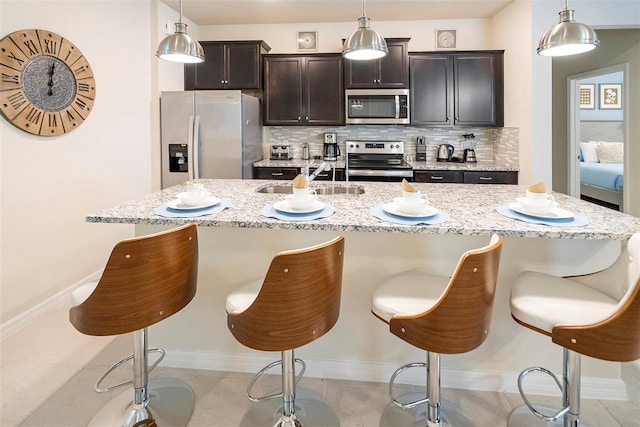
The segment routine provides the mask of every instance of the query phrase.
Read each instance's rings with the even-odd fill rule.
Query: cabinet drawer
[[[473,172],[464,172],[464,183],[485,184],[517,184],[517,172],[509,171],[475,171]]]
[[[414,180],[417,182],[446,183],[463,183],[463,176],[462,172],[458,171],[416,171],[414,174]]]
[[[315,180],[330,181],[333,179],[333,170],[329,169],[322,172],[315,178]],[[345,169],[335,169],[335,181],[345,181]],[[312,174],[316,169],[311,167],[309,173]]]
[[[261,167],[255,167],[254,170],[254,179],[261,179],[284,180],[292,180],[297,176],[298,172],[298,168],[291,167],[283,168]]]

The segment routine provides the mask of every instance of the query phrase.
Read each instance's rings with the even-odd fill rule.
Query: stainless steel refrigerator
[[[260,103],[257,98],[234,90],[221,90],[217,91],[195,91],[161,92],[162,189],[191,180],[203,178],[252,178],[252,163],[262,159],[262,128],[260,118]]]

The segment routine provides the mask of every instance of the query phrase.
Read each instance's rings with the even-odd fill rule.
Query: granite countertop
[[[153,213],[154,208],[175,199],[177,193],[185,190],[183,185],[176,186],[90,214],[86,218],[88,222],[169,225],[195,223],[200,226],[223,227],[372,232],[437,234],[448,235],[489,235],[494,232],[506,237],[531,237],[612,240],[626,240],[635,232],[640,231],[640,218],[628,215],[558,193],[554,193],[556,200],[562,208],[587,217],[590,224],[580,227],[568,227],[533,224],[505,217],[496,211],[497,206],[511,203],[525,192],[526,186],[505,185],[416,183],[416,187],[428,196],[431,205],[450,214],[450,220],[438,225],[400,225],[378,219],[371,215],[371,208],[379,203],[388,202],[401,195],[400,183],[368,182],[349,183],[348,186],[363,186],[366,193],[359,195],[348,195],[318,196],[320,200],[335,207],[336,212],[328,218],[299,222],[289,222],[263,216],[261,212],[265,206],[284,199],[284,194],[259,194],[256,189],[270,185],[289,185],[284,181],[219,179],[221,180],[201,180],[214,196],[231,201],[232,207],[216,214],[192,218],[164,218]],[[312,183],[311,187],[332,185],[325,181]],[[343,181],[335,186],[346,185]]]

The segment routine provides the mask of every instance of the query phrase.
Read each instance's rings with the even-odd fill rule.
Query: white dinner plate
[[[219,203],[220,199],[216,197],[210,196],[200,204],[196,205],[186,205],[182,203],[180,199],[176,199],[171,201],[167,203],[167,206],[172,209],[183,210],[192,210],[201,209],[213,206]]]
[[[415,214],[410,214],[406,213],[398,206],[393,202],[388,203],[384,203],[382,209],[386,212],[398,216],[410,218],[424,218],[433,216],[438,213],[438,209],[430,205],[425,205],[421,211]]]
[[[509,208],[515,212],[532,217],[543,219],[570,219],[574,217],[574,213],[556,206],[552,208],[550,212],[541,214],[537,213],[530,213],[519,203],[516,202],[509,205]]]
[[[297,209],[293,208],[287,200],[281,200],[281,201],[274,203],[273,207],[278,211],[286,213],[300,214],[317,212],[323,209],[326,203],[317,200],[313,201],[312,205],[308,208],[304,209]]]

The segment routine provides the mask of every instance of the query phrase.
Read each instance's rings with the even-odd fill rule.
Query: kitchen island
[[[401,195],[400,183],[341,183],[336,185],[365,188],[363,194],[320,195],[319,199],[334,206],[337,212],[327,218],[302,222],[289,222],[263,216],[260,211],[267,205],[283,200],[284,194],[263,194],[256,190],[283,183],[254,180],[202,180],[214,196],[229,200],[233,206],[217,214],[193,218],[163,218],[152,213],[155,208],[174,199],[185,187],[177,186],[86,216],[89,222],[135,224],[136,235],[143,235],[191,222],[199,225],[200,255],[198,294],[186,309],[152,328],[149,344],[167,348],[166,364],[178,367],[254,372],[279,355],[250,350],[236,342],[227,329],[224,305],[227,293],[246,282],[263,277],[274,254],[280,251],[317,244],[340,234],[345,236],[345,260],[341,314],[335,328],[321,339],[298,350],[296,354],[307,361],[307,375],[311,376],[386,382],[394,369],[405,363],[424,360],[424,353],[408,345],[389,333],[388,327],[370,314],[370,294],[387,278],[405,269],[424,268],[442,275],[451,275],[459,257],[465,250],[485,245],[493,232],[505,236],[491,330],[485,343],[470,353],[443,357],[442,386],[486,390],[517,391],[517,374],[524,368],[539,364],[560,371],[561,349],[545,337],[519,326],[511,319],[508,300],[512,281],[522,270],[534,270],[566,275],[592,272],[605,267],[617,257],[621,243],[640,230],[640,219],[560,194],[553,194],[562,208],[588,217],[589,225],[579,227],[538,225],[507,218],[496,211],[497,206],[508,204],[524,193],[525,187],[512,185],[416,184],[434,206],[450,214],[449,221],[436,225],[401,225],[374,218],[370,208]],[[632,375],[624,373],[636,365],[605,362],[583,358],[583,397],[625,399],[628,394],[624,380]],[[424,373],[409,378],[419,384],[424,383]],[[312,186],[331,186],[326,182],[313,182]],[[540,384],[539,392],[552,391]]]

